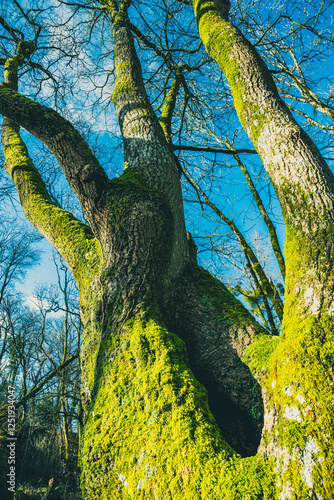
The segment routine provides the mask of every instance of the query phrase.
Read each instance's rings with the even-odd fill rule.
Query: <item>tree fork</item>
[[[26,211],[28,217],[34,216],[36,226],[49,237],[72,267],[80,292],[80,303],[85,325],[81,363],[83,378],[82,391],[85,421],[81,438],[81,458],[83,491],[86,498],[122,498],[155,495],[193,500],[218,496],[229,497],[224,493],[248,491],[255,471],[260,475],[256,490],[270,490],[272,479],[265,460],[252,459],[242,462],[223,437],[209,410],[206,391],[196,380],[189,367],[184,343],[164,326],[162,307],[173,293],[173,281],[187,263],[186,259],[179,261],[178,268],[171,266],[175,241],[171,236],[175,230],[176,208],[162,188],[159,192],[150,185],[148,173],[128,168],[121,177],[105,184],[103,218],[98,207],[92,203],[90,215],[98,238],[94,237],[89,227],[73,219],[71,214],[61,210],[61,217],[74,222],[74,226],[66,227],[70,241],[66,245],[58,230],[63,228],[60,221],[46,211]],[[7,143],[5,151],[9,168],[18,173],[34,172],[31,179],[23,175],[17,185],[28,202],[36,194],[38,202],[53,210],[45,188],[25,149],[23,161],[12,161],[16,144]],[[47,109],[26,100],[9,88],[0,91],[2,110],[13,108],[17,122],[21,122],[31,129],[36,110],[45,113]],[[86,206],[91,202],[91,190],[79,193],[81,203]],[[159,123],[155,133],[164,139],[158,144],[164,154],[167,148]],[[234,340],[239,344],[248,332],[238,328]],[[167,149],[169,157],[167,168],[175,168],[172,155]],[[52,126],[56,113],[50,110],[48,117]],[[99,166],[88,179],[93,181],[100,171]],[[188,246],[183,223],[179,228]],[[20,141],[18,129],[10,136]],[[182,212],[182,198],[178,197],[178,210]],[[53,226],[42,226],[48,219]],[[69,165],[63,162],[62,166],[66,172]],[[208,364],[215,379],[210,358]],[[236,360],[235,347],[230,350]],[[239,473],[246,468],[249,475]],[[39,137],[47,141],[47,134]],[[242,314],[237,323],[243,323]],[[20,107],[21,99],[25,113]],[[57,246],[57,237],[62,243]],[[200,319],[205,324],[205,315]]]
[[[258,384],[241,359],[246,361],[266,391],[267,409],[272,395],[266,381],[280,364],[271,363],[273,351],[284,360],[291,351],[284,352],[285,343],[264,333],[242,306],[224,287],[197,266],[189,249],[183,218],[181,190],[174,159],[157,119],[152,112],[141,79],[141,73],[126,15],[127,4],[118,9],[116,2],[109,2],[113,19],[116,53],[116,89],[114,99],[125,143],[126,169],[121,177],[109,181],[94,161],[86,179],[88,183],[100,178],[103,184],[102,209],[89,189],[83,190],[80,202],[90,208],[95,237],[92,247],[78,244],[73,253],[81,262],[83,278],[78,280],[85,330],[81,358],[83,381],[84,426],[80,446],[84,498],[160,498],[178,500],[277,498],[274,461],[261,456],[241,458],[226,441],[232,441],[226,417],[238,417],[235,427],[240,434],[252,425],[252,441],[240,451],[245,455],[255,453],[261,429],[261,401]],[[0,89],[0,103],[6,111],[13,105],[16,121],[29,124],[34,104],[24,101],[25,117],[15,106],[21,96],[10,89]],[[221,432],[209,409],[207,392],[195,378],[191,368],[204,377],[211,395],[225,395],[219,408],[225,428]],[[278,392],[287,387],[285,405],[289,410],[287,415],[296,415],[287,402],[296,389],[282,377],[277,377]],[[325,374],[319,367],[320,349],[311,351],[315,373],[328,390]],[[326,443],[314,461],[316,466],[330,463],[324,455]],[[316,448],[308,433],[306,465]],[[247,439],[248,435],[238,437],[233,444],[236,448]],[[314,376],[306,371],[306,383],[312,385]],[[55,113],[50,111],[48,119],[54,124]],[[300,402],[305,395],[295,392],[296,400]],[[295,436],[301,429],[294,427],[289,431]],[[305,486],[296,492],[303,499]],[[296,249],[296,256],[303,254],[301,247]],[[319,232],[316,237],[325,239],[326,235]],[[264,416],[268,431],[268,411]],[[329,350],[327,369],[332,361]],[[317,339],[323,343],[320,328]],[[328,480],[322,491],[328,491]],[[330,406],[330,390],[326,404]],[[79,176],[84,171],[80,163]],[[62,163],[65,170],[71,166]],[[308,257],[315,260],[315,253]]]
[[[188,246],[186,235],[180,181],[174,155],[167,142],[163,131],[148,99],[142,77],[141,65],[136,52],[126,8],[116,11],[117,6],[113,6],[115,10],[112,16],[113,26],[114,54],[116,73],[116,80],[112,98],[122,133],[124,144],[124,152],[125,168],[130,172],[138,172],[145,175],[147,181],[151,187],[164,194],[168,200],[174,218],[173,245],[173,258],[171,264],[174,276],[178,273],[188,258]]]

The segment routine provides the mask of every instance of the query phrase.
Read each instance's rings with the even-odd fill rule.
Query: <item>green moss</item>
[[[334,317],[327,312],[332,302],[330,270],[331,260],[326,247],[332,236],[331,223],[324,228],[309,234],[288,225],[285,253],[287,257],[286,297],[284,318],[281,339],[272,339],[272,344],[257,338],[254,343],[246,352],[247,362],[258,370],[257,358],[266,358],[265,367],[266,377],[262,382],[267,394],[267,412],[270,408],[276,412],[276,422],[264,439],[277,449],[277,455],[281,449],[285,460],[284,473],[280,479],[280,483],[291,483],[297,499],[310,497],[311,484],[315,493],[326,499],[330,498],[333,490],[334,436]],[[322,283],[322,301],[317,302],[317,283]],[[270,352],[275,343],[277,347]]]
[[[184,344],[179,338],[169,332],[154,320],[135,320],[128,323],[118,338],[110,339],[106,357],[100,369],[97,393],[86,420],[81,452],[82,481],[85,498],[182,499],[239,499],[273,498],[273,475],[270,463],[263,459],[239,459],[223,439],[208,408],[206,391],[195,379],[187,365]]]
[[[281,341],[272,358],[269,374],[270,380],[274,381],[271,390],[270,400],[273,407],[280,408],[276,426],[267,437],[268,441],[274,439],[277,447],[288,450],[292,458],[287,466],[285,475],[288,481],[292,484],[298,498],[305,498],[305,484],[300,478],[300,471],[307,467],[311,469],[310,476],[312,476],[316,492],[321,494],[323,498],[330,498],[327,493],[333,489],[334,437],[334,411],[333,404],[334,396],[333,383],[334,323],[333,318],[325,315],[321,319],[310,315],[306,318],[294,321],[291,315],[291,325],[285,325],[284,334],[285,338]],[[311,445],[312,452],[307,451]],[[317,469],[319,474],[314,474]]]
[[[157,252],[157,262],[161,261],[162,256],[166,254],[166,247],[170,247],[168,243],[172,229],[173,220],[167,203],[164,196],[159,192],[151,187],[144,172],[139,169],[127,168],[119,178],[111,179],[109,192],[110,196],[109,200],[110,212],[109,218],[111,226],[125,235],[129,228],[125,222],[132,215],[134,207],[142,203],[150,205],[152,211],[151,216],[156,219],[157,225],[162,218],[166,227],[163,232],[168,234],[168,238],[165,242],[161,241],[155,246],[160,254]],[[119,241],[119,245],[128,244],[127,238],[124,242]]]
[[[76,219],[73,215],[52,202],[41,177],[30,158],[26,147],[20,136],[18,126],[13,124],[6,126],[5,132],[6,136],[4,150],[6,162],[5,167],[17,187],[21,204],[27,217],[35,226],[61,253],[70,267],[77,282],[79,289],[83,294],[87,288],[91,279],[97,272],[102,260],[100,246],[89,227]]]
[[[140,73],[139,62],[138,62],[135,54],[127,54],[128,60],[124,60],[116,65],[116,81],[111,100],[115,106],[118,97],[125,94],[137,96],[140,100],[141,96],[138,85],[138,81]],[[125,22],[125,26],[118,26],[116,31],[123,30],[128,31],[129,29],[123,15],[119,19],[114,21],[114,30],[117,25],[121,25]],[[114,59],[117,60],[117,55],[114,50]],[[132,45],[132,41],[128,43]]]
[[[252,344],[246,349],[242,359],[249,367],[254,374],[259,376],[263,373],[267,373],[271,356],[277,347],[279,343],[279,337],[267,335],[257,335],[254,339]]]
[[[28,58],[31,55],[35,48],[35,43],[32,41],[21,40],[18,44],[17,47],[17,54],[24,58]]]
[[[285,326],[285,339],[256,337],[252,346],[248,347],[243,359],[255,373],[262,373],[261,382],[267,393],[267,413],[271,407],[276,413],[276,422],[263,439],[275,447],[277,455],[285,458],[284,472],[280,477],[280,485],[288,483],[292,486],[296,499],[309,497],[310,488],[305,481],[305,477],[312,478],[315,491],[324,498],[332,498],[329,494],[333,487],[333,459],[334,421],[333,402],[334,398],[333,381],[334,326],[332,318],[327,316],[322,319],[308,316],[306,320],[292,321],[289,329]]]
[[[123,174],[118,178],[111,181],[113,190],[127,190],[127,186],[130,190],[134,186],[143,190],[147,193],[154,193],[159,196],[160,196],[156,190],[153,190],[148,181],[147,178],[143,172],[140,172],[133,169],[128,169],[130,170],[125,170]]]
[[[244,98],[247,93],[247,86],[243,80],[239,62],[231,54],[232,50],[236,43],[236,35],[233,26],[227,21],[223,19],[217,11],[215,3],[210,1],[202,2],[198,0],[194,3],[195,14],[198,24],[200,35],[208,53],[216,60],[223,71],[230,85],[236,110],[241,121],[244,107]]]
[[[5,73],[5,83],[12,89],[17,90],[18,84],[18,79],[17,72],[19,67],[23,64],[24,60],[30,56],[33,51],[35,46],[33,42],[23,40],[18,43],[17,49],[17,53],[12,57],[7,59],[4,65]]]
[[[113,91],[111,100],[114,105],[116,105],[117,98],[121,95],[125,94],[129,94],[129,95],[133,94],[136,95],[138,94],[138,90],[136,84],[133,79],[131,75],[126,74],[123,76],[118,76],[116,82],[115,86]]]
[[[173,82],[169,91],[168,92],[161,114],[160,120],[160,124],[164,132],[167,142],[171,142],[171,122],[176,102],[178,92],[180,84],[180,71],[178,71],[177,78]]]
[[[268,419],[272,415],[272,427],[265,439],[272,444],[270,450],[276,450],[277,461],[284,471],[280,478],[281,489],[289,483],[294,491],[292,498],[315,497],[315,492],[324,499],[332,498],[333,487],[334,439],[334,393],[333,367],[334,361],[333,274],[333,261],[332,244],[334,233],[330,218],[309,192],[294,183],[287,182],[278,188],[287,224],[287,238],[285,254],[287,259],[286,298],[281,339],[269,339],[261,336],[256,338],[252,346],[247,349],[244,358],[256,373],[263,371],[266,375],[261,382],[265,390]],[[266,113],[259,108],[249,75],[242,67],[242,59],[248,49],[256,67],[255,77],[265,85],[266,89],[279,99],[271,76],[256,52],[238,30],[220,15],[218,2],[195,0],[194,7],[201,37],[208,51],[221,67],[230,84],[238,116],[256,146],[265,126],[274,118],[271,112]],[[291,154],[286,145],[297,126],[292,122],[284,127],[284,136],[275,138],[277,147],[284,141],[286,154]],[[283,113],[285,108],[279,105]],[[308,472],[301,473],[308,468]]]

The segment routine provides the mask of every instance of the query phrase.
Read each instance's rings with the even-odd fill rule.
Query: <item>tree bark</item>
[[[79,286],[81,309],[85,325],[81,357],[83,417],[80,458],[84,498],[212,498],[226,494],[239,464],[239,456],[230,444],[245,456],[254,453],[259,441],[263,415],[259,388],[251,373],[239,358],[257,334],[265,335],[245,309],[224,287],[197,266],[193,243],[185,230],[180,183],[173,153],[147,99],[125,11],[112,13],[116,51],[116,86],[113,97],[125,143],[125,171],[120,178],[106,181],[100,167],[86,146],[69,162],[65,150],[73,148],[72,137],[79,143],[83,141],[71,125],[51,110],[26,99],[8,85],[0,88],[0,110],[12,118],[3,120],[3,139],[7,171],[15,181],[24,211],[29,219],[56,247],[70,266]],[[20,123],[52,149],[60,162],[87,215],[91,228],[52,202],[19,134]],[[208,385],[212,411],[217,415],[217,423],[209,408],[207,391],[196,379],[191,367]],[[259,467],[260,462],[251,460],[245,464],[251,471]],[[14,79],[19,65],[12,65],[8,75]],[[267,481],[264,474],[256,489]],[[87,179],[82,171],[90,171]],[[238,491],[248,486],[238,485]]]

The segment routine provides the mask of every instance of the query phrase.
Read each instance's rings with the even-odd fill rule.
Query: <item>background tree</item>
[[[55,285],[49,288],[43,287],[36,290],[32,307],[24,304],[25,297],[21,294],[16,294],[14,286],[2,305],[1,330],[5,334],[1,336],[2,367],[1,380],[1,433],[5,438],[7,426],[7,409],[6,402],[8,384],[16,388],[16,471],[17,488],[21,491],[45,491],[50,478],[54,478],[54,486],[58,488],[58,495],[67,494],[68,499],[75,492],[78,485],[77,452],[80,411],[79,398],[80,382],[78,360],[78,351],[81,341],[81,325],[78,308],[76,288],[67,268],[60,262],[58,268],[59,290]],[[2,484],[1,489],[6,490],[6,485]],[[5,439],[3,445],[8,445]]]
[[[4,22],[9,47],[4,57],[5,83],[0,90],[0,110],[3,115],[3,141],[7,172],[13,177],[27,218],[49,239],[66,260],[78,284],[85,330],[81,355],[84,422],[80,455],[83,494],[87,498],[160,498],[287,498],[313,496],[330,499],[332,488],[332,310],[332,227],[333,177],[319,151],[280,98],[270,72],[250,42],[228,20],[229,2],[194,1],[194,10],[203,46],[196,35],[192,8],[187,2],[165,3],[152,16],[161,23],[153,42],[141,29],[152,10],[142,2],[133,5],[133,23],[128,16],[129,3],[110,1],[95,5],[87,2],[69,4],[71,15],[59,22],[53,6],[25,11],[14,1],[21,18],[13,28]],[[242,149],[223,135],[218,97],[219,89],[224,88],[225,110],[234,124],[229,92],[220,72],[204,52],[204,48],[221,67],[230,86],[239,119],[262,160],[280,202],[287,229],[285,252],[286,296],[281,337],[269,335],[225,287],[197,265],[195,244],[185,228],[179,175],[182,170],[204,206],[204,202],[235,232],[258,292],[265,291],[267,323],[273,308],[280,319],[280,290],[260,271],[258,259],[232,218],[228,217],[210,197],[197,178],[206,161],[191,173],[173,153],[184,149],[181,139],[191,132],[197,149],[214,155],[213,146],[201,143],[204,132],[228,146],[219,149],[229,156],[254,152],[247,141]],[[27,89],[34,69],[53,79],[51,59],[46,56],[47,68],[37,59],[39,47],[54,59],[60,31],[78,33],[79,41],[67,46],[64,56],[70,66],[81,50],[87,47],[97,29],[108,35],[112,23],[115,83],[112,97],[124,145],[124,173],[111,180],[78,131],[58,112],[18,93],[18,74]],[[76,217],[51,196],[20,135],[20,125],[37,137],[54,153],[85,214]],[[95,57],[100,64],[110,48],[101,43]],[[162,60],[160,69],[144,56],[153,53]],[[145,49],[139,62],[133,35]],[[77,30],[89,26],[88,37],[84,42]],[[250,188],[268,229],[266,214]],[[195,94],[197,82],[208,89]],[[48,32],[42,31],[42,19],[48,20]],[[209,95],[217,77],[216,95]],[[276,318],[272,318],[271,331],[277,329]],[[210,105],[208,113],[203,103],[208,98]],[[175,133],[180,143],[172,144]],[[156,110],[151,105],[160,100]]]

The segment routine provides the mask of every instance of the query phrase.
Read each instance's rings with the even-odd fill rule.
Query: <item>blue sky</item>
[[[83,48],[80,52],[77,62],[81,69],[86,68],[83,76],[75,84],[75,90],[64,94],[61,112],[78,126],[92,146],[98,145],[99,159],[110,175],[119,174],[122,168],[122,153],[120,149],[113,150],[115,144],[120,144],[120,136],[113,107],[110,103],[110,96],[112,89],[112,78],[107,86],[99,90],[112,66],[111,57],[103,57],[103,50],[111,50],[111,43],[106,34],[106,39],[101,39],[101,43],[87,50]],[[203,172],[210,172],[210,165],[214,159],[213,155],[203,155],[202,159],[197,155],[184,155],[191,167],[219,207],[224,209],[225,214],[237,221],[240,228],[247,231],[248,240],[253,240],[259,254],[266,259],[268,240],[265,235],[264,224],[258,221],[254,207],[242,176],[236,167],[229,167],[230,158],[220,155],[216,157],[217,162],[215,176],[220,178],[222,184],[216,188],[210,185],[210,176],[205,180],[201,179]],[[52,247],[46,240],[39,244],[42,256],[41,263],[28,273],[25,280],[17,288],[23,293],[32,294],[36,283],[52,282],[56,283],[57,277],[52,260]],[[266,178],[261,176],[262,164],[253,157],[243,157],[258,183],[258,188],[265,201],[272,197],[272,210],[278,223],[277,228],[281,242],[284,240],[284,226],[281,221],[278,203],[268,185]],[[210,210],[205,211],[207,215],[203,218],[200,209],[192,203],[186,203],[186,209],[188,228],[194,235],[198,244],[202,241],[200,237],[213,231],[216,223],[212,220]],[[219,272],[209,251],[200,253],[200,258],[205,265],[225,279],[235,279],[237,271],[233,271],[226,255]],[[213,135],[195,132],[189,119],[188,132],[176,137],[174,142],[194,143],[207,141],[214,145]],[[223,117],[219,123],[220,107],[224,100],[219,101],[219,94],[214,102],[216,121],[212,128],[223,136],[230,133],[231,124],[225,126]],[[329,71],[333,72],[334,64],[333,52],[325,64],[314,69],[318,78],[328,76]],[[56,67],[61,81],[65,73],[69,80],[75,75],[76,67],[68,67],[65,60]],[[144,73],[148,75],[154,72],[159,65],[156,59],[152,62],[150,53],[144,52]],[[212,80],[220,78],[219,70],[210,65],[210,70],[204,78],[202,83],[203,93]],[[52,94],[52,87],[47,83],[38,97],[38,101],[48,103]],[[58,185],[63,191],[64,199],[71,201],[61,174],[58,168],[57,173]],[[30,140],[27,144],[35,162],[40,161],[34,140]],[[223,241],[219,236],[231,233],[224,226],[219,226],[216,242]],[[61,22],[69,14],[64,6],[58,11]],[[250,146],[243,133],[239,131],[239,145],[244,144]],[[91,105],[102,91],[100,102],[92,110]],[[264,18],[267,5],[272,6],[272,2],[264,2],[261,7]],[[189,75],[189,85],[194,89],[198,83]],[[267,265],[268,269],[275,267],[268,257]],[[324,79],[320,85],[320,90],[325,88],[326,82]],[[134,9],[133,13],[140,23],[140,17]],[[234,117],[231,122],[241,130]],[[93,71],[98,60],[99,71]],[[90,90],[90,94],[84,94],[81,89]],[[278,279],[277,270],[273,270],[273,275]],[[230,254],[234,258],[232,243]],[[66,91],[68,82],[63,82]],[[149,91],[154,97],[154,88]],[[190,196],[185,192],[186,200]],[[74,206],[74,211],[78,211],[78,207]],[[300,2],[306,5],[310,2]]]

